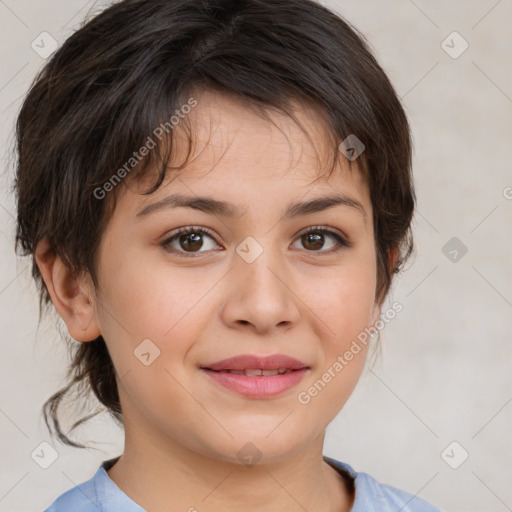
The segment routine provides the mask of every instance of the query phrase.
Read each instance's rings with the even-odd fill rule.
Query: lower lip
[[[309,369],[307,367],[302,369],[293,371],[288,373],[272,376],[251,376],[229,373],[222,373],[205,369],[200,369],[204,372],[217,383],[226,388],[234,391],[242,395],[252,398],[270,398],[280,394],[290,389],[299,383]]]

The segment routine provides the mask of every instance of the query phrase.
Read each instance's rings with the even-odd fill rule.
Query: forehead
[[[202,91],[194,96],[198,104],[187,114],[185,122],[174,127],[170,163],[164,183],[151,195],[141,195],[155,180],[154,173],[149,172],[134,186],[130,184],[127,194],[133,208],[153,202],[171,192],[187,193],[191,195],[218,197],[235,204],[245,205],[250,198],[259,199],[260,204],[267,203],[269,197],[287,202],[286,197],[297,199],[297,196],[332,195],[338,191],[357,196],[358,201],[368,205],[369,200],[367,188],[357,166],[340,156],[332,172],[334,151],[338,144],[329,125],[313,104],[294,100],[290,101],[290,108],[299,124],[283,112],[276,110],[258,110],[253,105],[228,95],[210,91]],[[182,170],[172,169],[185,164]]]

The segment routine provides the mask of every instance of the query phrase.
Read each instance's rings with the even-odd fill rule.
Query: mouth
[[[269,399],[282,395],[296,386],[310,370],[309,366],[299,369],[289,369],[285,368],[269,369],[256,369],[230,370],[226,369],[220,370],[213,370],[209,368],[201,368],[201,372],[208,378],[208,382],[213,383],[221,389],[226,390],[239,396],[252,399]]]
[[[297,385],[310,370],[310,366],[299,360],[284,354],[258,355],[252,354],[244,354],[201,366],[201,372],[209,377],[209,382],[213,382],[221,387],[242,396],[257,399],[268,399],[281,394]]]
[[[299,370],[305,368],[309,368],[307,364],[293,357],[283,354],[272,354],[268,355],[252,354],[243,354],[212,363],[202,365],[201,368],[214,371],[242,372],[249,376],[270,375],[268,376],[285,373],[288,371]]]
[[[234,370],[228,369],[218,370],[214,370],[210,368],[201,368],[201,369],[210,371],[218,373],[228,373],[238,375],[244,375],[250,377],[264,376],[265,377],[280,375],[297,371],[299,371],[302,369],[277,368],[279,369],[250,369]],[[309,369],[309,367],[305,367],[305,369]]]

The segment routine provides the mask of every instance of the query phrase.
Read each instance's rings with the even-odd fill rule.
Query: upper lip
[[[296,370],[304,368],[309,368],[307,364],[289,356],[278,354],[263,356],[246,354],[225,359],[212,364],[202,365],[201,368],[218,371],[223,370],[237,370],[254,369],[269,370],[282,368]]]

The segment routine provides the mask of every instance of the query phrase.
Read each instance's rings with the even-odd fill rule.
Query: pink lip
[[[292,357],[280,354],[276,354],[267,356],[261,356],[246,354],[222,360],[216,363],[201,365],[201,368],[218,371],[223,370],[234,370],[257,369],[267,370],[283,368],[297,370],[305,368],[309,368],[307,364]]]
[[[260,399],[273,397],[291,388],[297,384],[309,370],[307,368],[303,368],[279,375],[271,376],[248,376],[244,375],[218,372],[204,368],[201,369],[216,382],[226,388],[227,388],[247,397]]]
[[[251,398],[271,398],[295,386],[310,369],[308,365],[294,358],[284,355],[278,354],[266,356],[257,356],[248,354],[230,358],[214,363],[200,366],[202,370],[217,383],[226,388]],[[237,370],[254,369],[269,370],[282,368],[293,371],[287,373],[270,376],[251,376],[221,372],[221,370]]]

